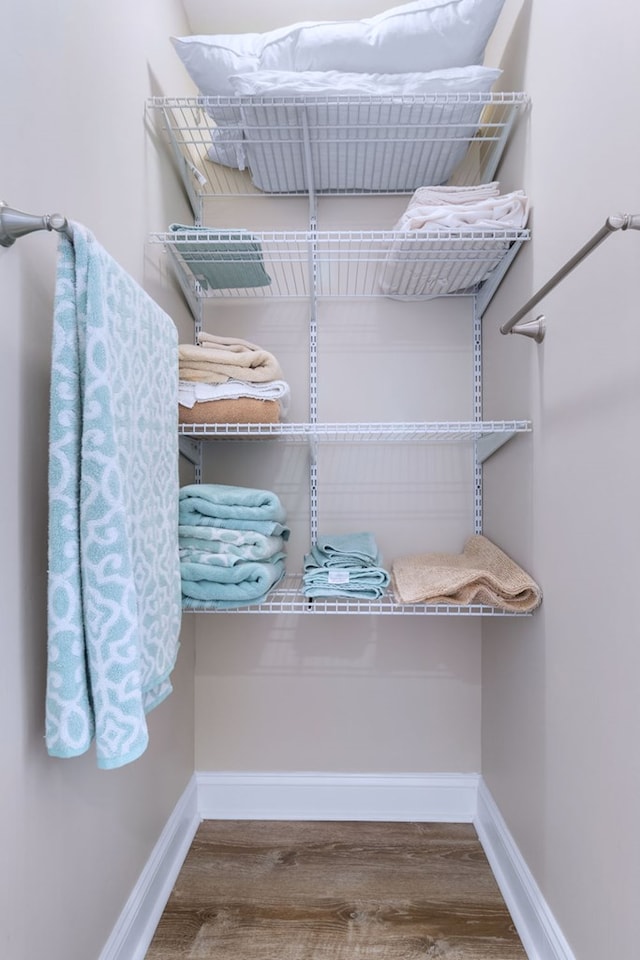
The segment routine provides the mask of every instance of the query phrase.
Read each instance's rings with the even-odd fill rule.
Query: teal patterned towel
[[[259,242],[253,235],[243,229],[233,231],[190,226],[179,224],[172,224],[169,229],[177,237],[198,237],[198,243],[180,239],[172,244],[180,254],[184,262],[204,289],[250,288],[271,285],[271,278],[264,269],[262,250]]]
[[[94,737],[98,767],[109,769],[134,761],[146,750],[148,735],[145,715],[171,692],[170,676],[178,652],[181,604],[177,519],[178,479],[178,437],[176,428],[178,336],[172,321],[82,226],[73,223],[73,244],[63,235],[59,240],[51,373],[49,498],[48,662],[46,704],[46,743],[50,756],[69,758],[87,752]]]

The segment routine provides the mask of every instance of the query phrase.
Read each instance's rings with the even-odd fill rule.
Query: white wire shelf
[[[530,101],[526,93],[494,93],[447,93],[405,96],[241,97],[152,98],[147,102],[151,111],[159,111],[198,219],[202,199],[234,195],[258,196],[307,194],[312,191],[332,195],[370,193],[409,193],[421,185],[453,182],[464,185],[492,180],[514,121]],[[245,171],[214,161],[216,146],[221,147],[225,161],[247,166]]]
[[[267,596],[262,603],[224,609],[213,608],[205,605],[183,607],[184,612],[238,614],[262,614],[269,613],[284,614],[403,615],[462,616],[499,616],[520,617],[532,615],[528,613],[517,613],[500,608],[476,604],[469,605],[424,603],[407,604],[396,601],[390,590],[381,599],[369,600],[344,597],[307,598],[303,593],[302,575],[291,575],[284,578]]]
[[[460,443],[473,441],[497,434],[512,434],[532,431],[531,422],[526,420],[513,420],[493,421],[397,422],[359,423],[353,422],[331,423],[282,422],[278,423],[198,424],[179,424],[179,434],[197,439],[236,438],[276,438],[294,441],[319,441],[351,443],[355,441],[404,442],[418,441]]]
[[[350,298],[387,297],[416,300],[452,295],[473,295],[490,278],[498,274],[505,260],[512,259],[523,242],[531,238],[529,229],[497,229],[490,230],[376,231],[293,231],[273,232],[225,231],[206,229],[151,234],[151,242],[164,244],[180,284],[189,299],[196,301],[219,298],[308,298],[312,291],[320,298]]]

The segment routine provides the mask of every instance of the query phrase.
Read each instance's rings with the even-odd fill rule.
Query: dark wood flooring
[[[200,826],[150,946],[145,960],[428,960],[526,960],[526,956],[472,825],[362,822],[204,821]]]

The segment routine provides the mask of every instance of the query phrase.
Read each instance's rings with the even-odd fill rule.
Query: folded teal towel
[[[260,603],[268,593],[283,577],[285,573],[284,559],[278,559],[274,562],[245,562],[229,568],[217,567],[207,564],[187,562],[181,563],[183,606],[199,606],[203,603],[221,609]]]
[[[276,494],[270,491],[239,486],[216,484],[192,484],[181,487],[179,495],[179,523],[189,525],[191,519],[197,521],[201,517],[220,519],[250,519],[269,520],[284,523],[286,515],[283,505]]]
[[[327,567],[366,566],[380,566],[380,557],[374,536],[366,531],[348,534],[338,535],[319,535],[316,542],[311,548],[311,555],[314,565]]]
[[[176,425],[178,337],[173,322],[82,226],[73,223],[73,243],[62,234],[59,241],[53,329],[49,439],[49,517],[48,650],[46,705],[46,744],[49,755],[66,758],[86,753],[94,736],[98,766],[116,768],[140,757],[149,742],[145,714],[171,693],[170,676],[177,656],[181,601],[177,522],[178,450]]]
[[[340,569],[317,566],[310,555],[305,555],[305,572],[303,576],[303,594],[308,597],[339,596],[373,599],[379,599],[385,592],[389,583],[389,573],[381,567],[347,567]]]
[[[223,230],[177,224],[171,224],[169,229],[179,237],[197,234],[201,238],[206,235],[206,240],[200,239],[198,243],[177,240],[173,244],[190,270],[202,286],[206,289],[246,288],[271,285],[271,278],[264,269],[262,251],[260,244],[257,239],[245,230]]]

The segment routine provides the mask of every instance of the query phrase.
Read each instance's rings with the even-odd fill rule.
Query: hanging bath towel
[[[59,242],[52,354],[50,427],[49,506],[48,659],[46,710],[46,745],[51,756],[67,758],[86,753],[95,737],[98,767],[113,769],[136,759],[146,750],[148,735],[145,715],[172,691],[170,677],[176,658],[182,607],[178,547],[177,332],[171,320],[82,226],[73,223],[73,244],[62,235]]]

